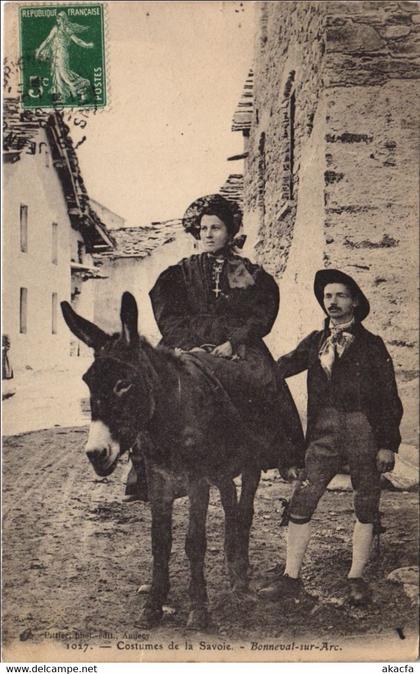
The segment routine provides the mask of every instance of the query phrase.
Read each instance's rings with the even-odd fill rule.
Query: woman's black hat
[[[223,221],[226,226],[230,236],[232,239],[238,232],[242,222],[242,214],[240,209],[236,202],[228,200],[219,194],[211,194],[200,197],[190,204],[183,217],[182,223],[186,232],[192,234],[196,239],[200,239],[200,226],[202,215],[216,215]]]
[[[354,279],[340,270],[332,269],[325,269],[317,272],[315,276],[314,285],[314,292],[318,301],[325,313],[327,313],[324,304],[324,290],[327,284],[338,283],[346,285],[350,290],[353,297],[358,299],[358,305],[354,311],[355,316],[359,321],[363,321],[368,315],[370,311],[370,304],[366,297]]]

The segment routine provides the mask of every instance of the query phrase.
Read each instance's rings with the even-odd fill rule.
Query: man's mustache
[[[330,305],[332,306],[328,306],[327,309],[330,310],[334,309],[338,309],[340,308],[336,305]]]

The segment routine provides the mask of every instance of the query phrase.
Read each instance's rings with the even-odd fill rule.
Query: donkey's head
[[[94,350],[94,361],[83,377],[90,390],[91,422],[86,449],[87,455],[98,475],[105,476],[113,472],[119,457],[132,446],[139,432],[147,426],[153,415],[155,406],[153,394],[153,385],[156,378],[156,374],[147,355],[146,351],[151,349],[138,334],[138,311],[135,297],[126,291],[122,296],[121,309],[121,317],[122,329],[121,334],[111,336],[89,321],[80,316],[73,310],[68,302],[62,302],[61,306],[64,318],[71,331],[81,340]]]

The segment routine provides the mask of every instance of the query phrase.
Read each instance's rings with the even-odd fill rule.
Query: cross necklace
[[[215,258],[212,274],[212,279],[215,283],[215,287],[211,290],[215,294],[216,300],[221,293],[222,295],[222,291],[219,285],[220,278],[224,263],[224,258]]]

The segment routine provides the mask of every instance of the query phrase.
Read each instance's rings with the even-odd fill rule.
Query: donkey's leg
[[[254,511],[254,500],[260,479],[261,471],[256,468],[251,468],[246,470],[242,474],[242,480],[241,493],[239,503],[239,554],[246,567],[246,575],[249,569],[249,540]]]
[[[169,563],[172,541],[172,514],[173,498],[162,491],[157,492],[152,484],[151,506],[152,516],[152,525],[151,529],[153,564],[151,589],[144,608],[141,614],[141,623],[146,626],[151,627],[159,622],[162,616],[162,607],[167,597],[170,588],[169,577]]]
[[[208,623],[208,613],[207,609],[208,601],[204,571],[204,561],[206,549],[206,521],[209,499],[209,484],[203,480],[189,483],[188,494],[190,503],[189,518],[189,523],[185,546],[186,553],[190,563],[190,581],[189,590],[191,607],[187,623],[188,628],[197,630],[205,628]]]
[[[239,528],[240,530],[240,516],[237,498],[236,487],[232,479],[227,479],[222,481],[218,482],[222,503],[225,515],[225,557],[229,578],[232,588],[236,591],[242,592],[247,589],[247,562],[241,558]]]

